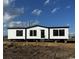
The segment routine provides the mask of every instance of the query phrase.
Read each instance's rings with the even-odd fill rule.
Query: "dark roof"
[[[38,27],[42,27],[47,28],[49,27],[38,25],[33,25],[35,26],[26,27],[29,28]]]
[[[58,27],[48,27],[51,28],[69,28],[69,26],[60,26],[62,27],[56,26]]]
[[[8,29],[26,29],[26,27],[8,27]]]
[[[8,29],[26,29],[35,27],[39,27],[50,28],[69,28],[69,26],[53,26],[51,27],[38,25],[33,25],[35,26],[23,27],[8,27]]]

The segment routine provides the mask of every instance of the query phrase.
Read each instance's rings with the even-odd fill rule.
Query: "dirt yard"
[[[50,43],[44,42],[39,42],[41,43],[37,42],[33,42],[35,43],[29,42],[30,43],[26,42],[26,43],[21,42],[18,42],[14,43],[5,43],[4,45],[3,54],[3,58],[6,59],[71,59],[75,58],[75,45],[73,42],[72,44],[68,43],[52,43],[48,42]]]

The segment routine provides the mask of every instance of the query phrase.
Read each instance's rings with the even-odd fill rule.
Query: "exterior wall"
[[[8,29],[8,39],[69,39],[69,28],[48,28],[50,29],[43,27],[36,26],[38,27],[34,27],[25,29]],[[56,30],[64,29],[65,31],[65,36],[53,36],[53,30],[57,29]],[[23,30],[23,36],[16,36],[16,30]],[[30,36],[30,30],[37,30],[37,36]],[[45,38],[41,38],[41,30],[45,30]],[[26,34],[25,32],[26,29]],[[49,33],[48,34],[48,32],[49,32]],[[25,35],[26,35],[26,36],[25,37]]]
[[[38,27],[34,27],[32,28],[28,28],[27,31],[27,39],[48,39],[48,28]],[[37,36],[30,36],[30,30],[37,30]],[[45,30],[45,38],[41,38],[41,30]]]
[[[69,32],[68,28],[51,28],[50,31],[50,39],[69,39],[69,38],[68,35],[69,37]],[[65,36],[53,36],[53,30],[57,29],[56,30],[64,29],[65,31]]]
[[[8,39],[25,39],[25,29],[8,29]],[[16,36],[16,30],[23,30],[23,36]]]

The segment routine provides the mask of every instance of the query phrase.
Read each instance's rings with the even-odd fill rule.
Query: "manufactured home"
[[[48,39],[48,28],[43,26],[34,26],[30,27],[26,29],[27,33],[26,32],[27,36],[26,39]]]
[[[27,40],[34,39],[42,39],[40,40],[45,39],[69,39],[69,26],[65,26],[55,27],[49,27],[37,25],[33,26],[23,28],[25,27],[12,27],[8,28],[8,39],[22,39],[26,40],[27,38]]]

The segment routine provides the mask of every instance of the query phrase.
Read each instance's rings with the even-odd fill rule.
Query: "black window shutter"
[[[34,30],[34,36],[38,35],[37,34],[36,30]]]
[[[34,35],[33,34],[33,31],[31,29],[30,31],[30,36]]]

